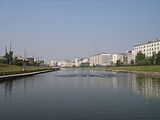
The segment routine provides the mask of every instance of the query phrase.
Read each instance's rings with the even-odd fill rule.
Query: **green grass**
[[[23,72],[23,67],[22,66],[18,66],[12,65],[11,66],[3,64],[0,64],[0,75],[5,75],[14,74],[23,73],[24,71]],[[48,69],[52,69],[49,67],[45,67],[31,66],[25,66],[25,72],[31,72],[32,71],[41,70]]]
[[[80,68],[73,67],[68,69],[74,69],[72,68],[79,69],[85,69],[88,70],[86,69],[91,70],[114,70],[112,71],[117,70],[121,70],[130,71],[134,71],[149,72],[160,72],[160,65],[151,65],[147,66],[128,66],[114,67],[78,67]]]
[[[152,65],[148,66],[131,66],[123,67],[125,66],[121,67],[106,67],[106,70],[121,70],[134,71],[148,72],[160,72],[160,65]]]

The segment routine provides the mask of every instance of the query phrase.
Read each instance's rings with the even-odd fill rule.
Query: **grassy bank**
[[[120,70],[124,71],[122,70],[127,71],[133,71],[148,72],[160,72],[160,65],[151,65],[147,66],[128,66],[114,67],[81,67],[75,68],[77,67],[73,67],[70,69],[85,69],[88,70],[86,69],[91,70],[107,70],[116,71]]]
[[[0,76],[4,75],[17,74],[26,72],[30,72],[39,70],[52,69],[49,67],[45,67],[31,66],[25,66],[25,71],[23,71],[23,67],[21,66],[17,66],[13,65],[9,66],[9,65],[0,64]]]
[[[106,70],[114,70],[112,71],[119,70],[131,71],[135,71],[146,72],[160,72],[160,65],[151,65],[149,66],[131,66],[123,67],[125,66],[121,67],[106,67]]]

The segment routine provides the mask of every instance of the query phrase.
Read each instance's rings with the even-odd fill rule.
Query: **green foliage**
[[[16,58],[14,58],[12,62],[13,65],[22,66],[22,62]]]
[[[106,70],[121,70],[132,71],[136,71],[149,72],[160,72],[160,65],[149,65],[147,66],[127,66],[123,67],[125,66],[117,67],[106,67]]]
[[[80,67],[89,67],[89,63],[82,63],[81,62]]]
[[[138,52],[135,60],[137,65],[145,65],[146,63],[145,56],[146,55],[141,52],[141,51],[139,52]]]
[[[144,56],[146,55],[141,52],[137,53],[136,59],[135,60],[137,65],[160,65],[160,51],[156,54],[157,53],[152,53],[154,54],[150,57],[146,57]]]
[[[116,65],[116,66],[120,66],[124,64],[119,60],[117,60]]]
[[[6,64],[6,60],[4,59],[0,59],[0,64]]]
[[[130,64],[133,65],[134,65],[134,60],[132,59]]]
[[[8,52],[10,53],[6,52],[6,53],[4,57],[5,57],[6,61],[7,64],[11,65],[13,60],[13,51]]]
[[[23,68],[22,66],[11,65],[1,64],[0,65],[0,75],[6,75],[13,74],[24,73]],[[25,66],[25,72],[31,72],[39,70],[42,70],[51,69],[51,67],[45,67],[31,66]]]
[[[156,60],[155,60],[157,65],[160,65],[160,50],[156,55]]]

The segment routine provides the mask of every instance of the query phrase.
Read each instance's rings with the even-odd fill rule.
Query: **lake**
[[[139,75],[126,73],[121,73],[100,71],[88,70],[62,69],[64,70],[35,75],[27,77],[8,80],[0,83],[0,120],[160,120],[160,78],[156,78],[148,77],[143,75]]]

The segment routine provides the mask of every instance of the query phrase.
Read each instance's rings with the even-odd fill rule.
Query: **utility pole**
[[[11,43],[10,41],[10,45],[9,58],[9,65],[11,65],[12,54],[11,51]]]
[[[25,71],[25,67],[26,63],[25,64],[26,60],[26,49],[24,49],[24,53],[23,64],[23,71]]]
[[[5,54],[7,54],[7,46],[5,46]]]

